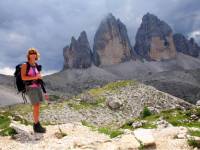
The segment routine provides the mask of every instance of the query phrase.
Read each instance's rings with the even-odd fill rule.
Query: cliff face
[[[90,46],[88,41],[87,36],[85,31],[83,31],[80,35],[77,41],[74,37],[72,37],[70,46],[66,46],[63,50],[64,60],[64,68],[62,69],[75,68],[87,68],[91,66],[92,62],[92,54]]]
[[[111,14],[109,14],[101,23],[95,35],[94,40],[94,44],[93,48],[94,52],[94,61],[95,65],[99,66],[101,65],[102,66],[116,64],[126,61],[130,60],[131,56],[131,45],[128,36],[126,26],[118,19],[117,21],[116,18]]]
[[[176,50],[173,39],[173,34],[172,30],[169,25],[159,19],[155,16],[151,14],[148,13],[143,17],[142,22],[136,35],[136,43],[134,47],[134,49],[137,54],[140,58],[144,58],[148,60],[153,60],[157,61],[162,60],[175,58],[176,56]]]
[[[174,34],[173,39],[174,37],[174,41],[176,48],[176,49],[178,52],[182,52],[183,53],[194,57],[198,57],[200,52],[200,48],[194,40],[193,38],[189,39],[189,40],[185,38],[185,36],[181,34]]]

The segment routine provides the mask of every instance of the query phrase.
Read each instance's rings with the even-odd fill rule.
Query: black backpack
[[[16,87],[18,91],[18,95],[21,91],[22,95],[22,97],[24,101],[25,104],[27,101],[26,97],[25,96],[26,89],[25,85],[31,84],[32,80],[27,81],[23,81],[21,77],[21,68],[22,64],[25,64],[23,63],[17,65],[14,73],[15,83],[15,87]],[[26,75],[28,75],[28,72],[30,68],[30,64],[28,62],[24,62],[27,64]],[[39,65],[36,63],[37,70],[40,71],[41,71],[41,65]]]

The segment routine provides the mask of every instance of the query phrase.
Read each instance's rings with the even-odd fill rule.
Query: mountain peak
[[[64,60],[65,60],[64,64],[64,68],[62,69],[75,68],[87,68],[91,66],[92,62],[92,54],[88,39],[87,40],[87,35],[85,31],[82,31],[77,41],[73,36],[71,39],[71,43],[69,47],[65,47],[63,50]]]
[[[97,66],[101,65],[104,66],[108,65],[117,64],[131,59],[131,47],[126,27],[119,19],[117,19],[110,13],[100,24],[96,33],[95,32],[93,51],[94,49],[94,62]]]
[[[136,43],[134,47],[135,51],[136,51],[137,55],[148,60],[154,60],[158,61],[168,59],[172,59],[176,57],[176,51],[173,40],[173,33],[171,28],[168,24],[161,20],[156,16],[152,14],[148,13],[147,14],[143,16],[142,22],[140,26],[136,35]]]

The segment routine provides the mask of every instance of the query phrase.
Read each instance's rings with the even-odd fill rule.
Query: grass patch
[[[86,121],[84,120],[81,121],[81,122],[83,126],[85,126],[91,128],[93,130],[95,130],[97,128],[93,125],[92,125]]]
[[[165,120],[172,124],[172,125],[177,126],[192,127],[200,128],[200,122],[196,121],[190,119],[190,115],[187,114],[191,114],[189,113],[194,114],[190,111],[194,111],[192,110],[183,111],[178,109],[173,109],[175,110],[163,111],[161,114]]]
[[[3,114],[1,111],[0,116],[0,136],[12,136],[16,134],[17,134],[15,130],[14,129],[10,127],[11,119],[10,120],[11,114],[7,112],[3,112]]]
[[[199,143],[193,138],[187,140],[189,146],[192,146],[194,148],[200,148],[200,143]]]
[[[82,102],[69,101],[68,103],[67,103],[69,107],[73,108],[75,110],[88,109],[92,107],[92,105],[88,103]]]
[[[132,124],[133,123],[139,121],[147,121],[147,122],[143,124],[142,128],[156,128],[155,122],[161,117],[168,122],[174,126],[178,126],[191,127],[200,128],[200,122],[197,120],[191,120],[191,117],[189,117],[193,114],[198,115],[199,111],[199,109],[195,109],[197,108],[193,109],[192,109],[185,111],[178,109],[171,109],[163,111],[162,111],[158,114],[151,114],[151,116],[147,109],[146,111],[145,108],[141,114],[141,116],[137,118],[134,118],[126,122],[121,128],[126,129],[133,129]],[[200,133],[196,133],[194,134],[198,134]]]
[[[9,116],[4,116],[0,115],[0,129],[4,129],[8,127],[9,127],[9,126],[11,122],[10,118],[7,117]]]
[[[98,88],[95,88],[88,91],[88,93],[92,95],[93,96],[98,96],[103,94],[107,92],[115,92],[117,89],[128,86],[128,85],[132,85],[136,84],[137,81],[131,80],[125,80],[121,81],[111,82],[102,87]]]
[[[18,133],[15,131],[16,130],[10,127],[8,127],[0,131],[0,136],[12,136]]]
[[[132,85],[136,83],[136,81],[132,80],[123,80],[125,81],[121,81],[113,82],[109,83],[102,88],[107,91],[107,90],[110,91],[115,91],[117,89],[128,86],[128,85]]]
[[[200,131],[198,130],[189,130],[189,134],[192,136],[195,136],[200,137]]]
[[[81,120],[82,125],[86,126],[90,128],[94,131],[99,131],[97,132],[102,133],[110,136],[110,138],[113,138],[118,136],[124,133],[121,129],[112,129],[108,127],[99,127],[99,128],[94,126],[87,122],[88,121],[83,120],[82,122]]]
[[[150,110],[149,110],[147,106],[146,105],[143,109],[143,110],[140,115],[141,115],[142,118],[144,118],[148,116],[151,116],[152,114]]]
[[[32,106],[29,104],[14,104],[16,105],[7,106],[3,108],[0,109],[6,112],[10,112],[9,113],[13,114],[17,113],[23,116],[31,112],[32,112]]]
[[[105,127],[100,127],[99,129],[98,127],[98,132],[103,133],[110,136],[110,138],[113,138],[118,136],[124,133],[124,132],[118,129],[112,129]]]
[[[97,97],[95,101],[92,103],[91,103],[80,101],[71,100],[64,103],[68,104],[67,105],[75,110],[87,109],[91,109],[92,108],[101,106],[105,103],[106,99],[105,97]]]

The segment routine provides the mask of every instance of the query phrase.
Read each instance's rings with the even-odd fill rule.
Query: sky
[[[63,47],[70,44],[70,40],[73,35],[76,39],[83,30],[86,30],[91,47],[92,47],[94,35],[102,19],[105,18],[108,13],[112,13],[117,18],[118,18],[126,25],[131,43],[134,44],[136,32],[140,25],[143,16],[148,12],[152,13],[169,24],[175,33],[181,33],[188,37],[194,37],[196,41],[200,44],[200,0],[169,0],[165,1],[161,0],[87,0],[9,0],[0,0],[0,57],[1,55],[0,64],[0,73],[5,74],[13,74],[14,69],[17,64],[26,61],[26,57],[27,49],[31,47],[37,48],[40,53],[41,57],[38,63],[42,64],[44,74],[50,74],[58,71],[62,69],[64,60],[63,57]]]

